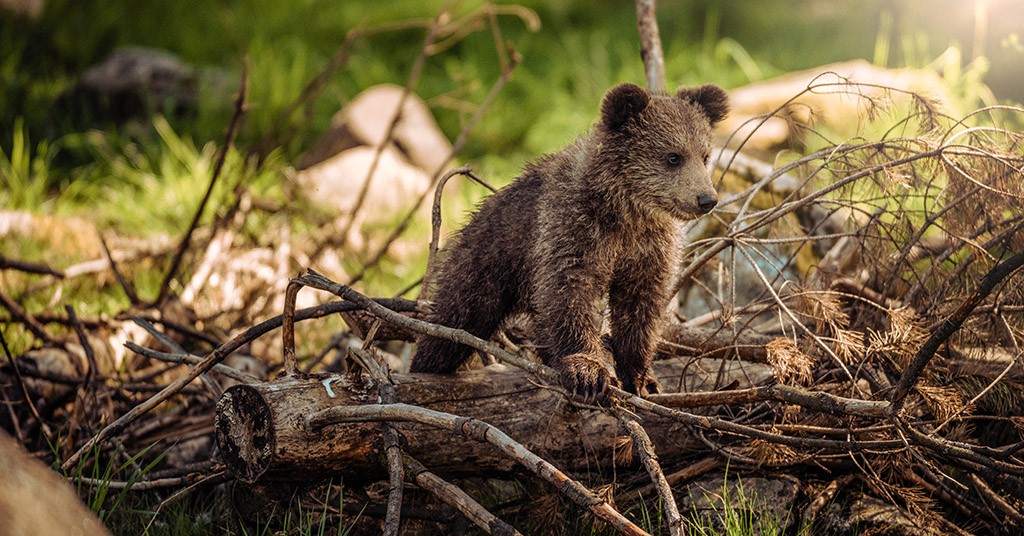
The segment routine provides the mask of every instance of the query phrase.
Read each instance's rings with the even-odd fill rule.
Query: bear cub
[[[591,132],[561,151],[529,165],[514,182],[488,198],[448,248],[448,256],[438,272],[431,322],[465,330],[485,340],[493,336],[507,316],[524,311],[533,315],[538,353],[546,364],[557,370],[565,388],[585,398],[599,398],[611,384],[640,395],[659,391],[650,367],[660,333],[662,317],[669,301],[679,247],[678,221],[701,217],[715,207],[718,199],[707,169],[713,126],[728,113],[727,94],[715,84],[681,89],[673,95],[648,92],[635,84],[621,84],[608,91],[601,104],[601,119]],[[421,335],[411,367],[413,372],[452,373],[471,356],[472,348],[443,339]],[[611,337],[601,337],[604,300],[610,309]],[[605,363],[614,360],[614,377]]]

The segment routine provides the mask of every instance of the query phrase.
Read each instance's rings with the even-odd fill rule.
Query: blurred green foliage
[[[306,0],[287,3],[258,0],[104,2],[93,0],[49,0],[41,17],[33,22],[0,14],[0,93],[0,125],[12,125],[20,116],[31,139],[54,140],[92,125],[77,125],[52,104],[71,87],[79,74],[119,47],[144,46],[168,50],[201,69],[202,101],[198,116],[170,121],[173,129],[200,144],[219,139],[231,113],[231,93],[236,89],[243,56],[251,65],[249,113],[239,142],[242,147],[266,132],[307,83],[330,60],[350,30],[399,20],[432,18],[444,1],[334,2]],[[929,2],[880,0],[846,3],[817,0],[769,0],[757,2],[693,1],[660,3],[659,16],[670,86],[712,82],[731,87],[777,73],[853,58],[873,58],[893,65],[926,64],[952,43],[971,38],[970,21],[937,37],[927,35]],[[464,158],[491,156],[521,159],[558,148],[590,124],[601,95],[613,82],[642,80],[632,3],[613,0],[558,2],[528,0],[519,3],[537,12],[543,25],[538,33],[530,33],[521,21],[508,15],[498,18],[503,37],[521,52],[524,61],[468,145]],[[287,143],[285,155],[288,160],[310,144],[344,102],[369,85],[385,82],[403,83],[423,41],[423,29],[409,29],[372,36],[357,42],[351,62],[335,76],[300,125],[299,135]],[[469,114],[464,105],[480,102],[500,69],[492,37],[484,28],[429,61],[417,91],[431,103],[444,132],[454,138]],[[58,162],[81,163],[89,157],[57,144],[63,157]],[[483,4],[475,0],[453,3],[456,18]],[[0,128],[0,147],[11,148],[14,128]],[[971,2],[941,0],[942,7],[962,9]]]

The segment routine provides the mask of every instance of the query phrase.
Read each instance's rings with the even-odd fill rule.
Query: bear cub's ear
[[[680,88],[676,96],[686,101],[698,105],[709,119],[714,124],[722,120],[728,112],[729,107],[727,94],[721,87],[711,84],[708,84],[693,88]]]
[[[643,88],[631,83],[624,83],[611,88],[604,98],[601,108],[603,122],[609,130],[617,130],[646,108],[650,100],[650,95]]]

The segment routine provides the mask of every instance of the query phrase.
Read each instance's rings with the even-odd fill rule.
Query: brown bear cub
[[[630,83],[611,88],[601,104],[601,120],[590,133],[561,151],[533,163],[512,183],[487,199],[450,246],[438,276],[431,322],[467,331],[484,339],[490,338],[508,316],[524,311],[534,315],[538,351],[545,363],[559,372],[565,388],[587,398],[602,397],[609,385],[621,385],[624,390],[641,395],[659,390],[650,368],[670,294],[679,245],[678,221],[701,217],[717,205],[717,197],[707,169],[713,125],[723,119],[728,108],[726,92],[714,85],[680,89],[675,95],[652,93]],[[451,373],[470,357],[472,348],[436,337],[421,336],[412,365],[412,372]],[[610,308],[611,338],[601,338],[604,299]],[[615,363],[615,377],[605,365],[609,352]]]

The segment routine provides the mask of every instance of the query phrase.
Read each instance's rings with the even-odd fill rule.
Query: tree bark
[[[383,423],[341,423],[314,430],[306,425],[308,415],[334,406],[379,404],[379,386],[364,378],[348,375],[302,375],[282,378],[269,383],[236,386],[227,390],[218,404],[215,429],[221,460],[235,477],[249,483],[259,480],[294,481],[317,479],[338,473],[377,478],[385,476],[382,455]],[[604,412],[571,407],[560,392],[546,387],[528,373],[496,365],[486,369],[450,375],[393,374],[395,401],[484,421],[500,429],[533,452],[569,470],[601,471],[611,468],[616,442],[624,433],[616,419]],[[392,423],[405,438],[404,450],[437,474],[445,476],[503,474],[515,471],[518,464],[491,446],[453,437],[449,431],[413,423]],[[746,388],[772,377],[769,367],[761,364],[705,359],[673,359],[655,362],[654,371],[666,392],[707,391],[733,382]],[[660,459],[671,459],[692,450],[706,448],[684,425],[656,416],[643,414],[643,424],[651,436]]]
[[[666,89],[664,60],[656,15],[656,0],[636,0],[637,19],[641,45],[641,54],[649,89],[658,92]]]

